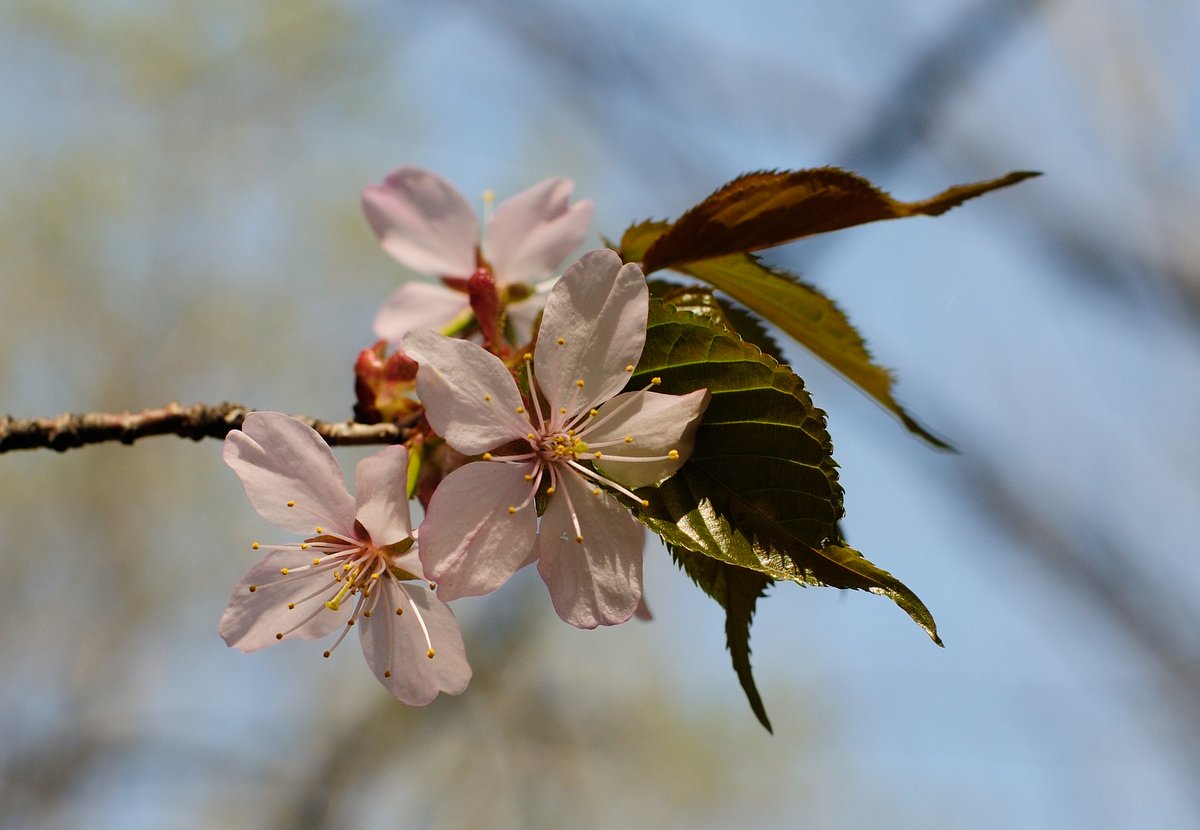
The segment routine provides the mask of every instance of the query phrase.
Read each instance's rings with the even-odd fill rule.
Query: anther
[[[318,558],[314,558],[312,561],[312,565],[316,566],[319,565],[321,560]]]
[[[597,495],[597,496],[601,494],[601,488],[597,487],[596,487],[592,489],[593,495]]]
[[[402,608],[398,607],[395,612],[397,616],[402,616],[403,612]]]
[[[485,452],[482,456],[482,460],[488,461],[492,460],[493,456],[489,452]]]
[[[660,377],[653,377],[650,382],[654,386],[660,385],[662,381]]]
[[[677,450],[673,449],[668,452],[668,458],[672,460],[676,460],[679,458],[679,454]]]
[[[565,345],[566,340],[562,337],[558,337],[556,341],[558,345],[563,346],[561,345]]]
[[[594,408],[590,410],[589,415],[591,417],[596,417],[599,413],[597,409]]]
[[[307,550],[309,547],[308,542],[304,542],[300,544],[300,549],[303,550]]]
[[[645,499],[641,499],[641,505],[644,507],[649,507],[649,501]]]
[[[294,610],[296,606],[294,602],[289,602],[286,607],[290,610]]]
[[[385,678],[389,678],[393,675],[392,674],[391,670],[385,670],[384,675]]]
[[[249,585],[251,586],[248,586],[248,590],[251,594],[257,590],[257,586],[253,585]]]
[[[323,652],[323,657],[327,659],[330,657],[332,652],[328,650],[327,650]]]
[[[575,381],[575,385],[579,388],[580,388],[584,387],[585,383],[583,379],[578,379]]]
[[[534,475],[530,474],[523,474],[525,475],[523,477],[525,481],[532,481]]]
[[[254,542],[250,545],[253,550],[257,550],[260,549],[260,545],[258,542]]]
[[[625,371],[631,373],[634,371],[634,365],[630,364],[625,367]]]
[[[567,412],[567,408],[565,407],[560,407],[560,414],[561,414],[565,415]]]
[[[624,441],[627,444],[632,444],[634,440],[632,436],[625,436]]]
[[[513,506],[510,505],[507,509],[508,513],[511,514],[515,514],[517,511],[517,507]]]
[[[295,507],[295,501],[288,500],[290,501],[286,502],[286,506],[290,508]]]
[[[516,413],[519,414],[524,414],[526,409],[522,406],[518,406],[517,408],[516,406]]]
[[[584,540],[583,536],[581,535],[576,535],[575,539],[577,543],[582,544]]]
[[[432,648],[430,648],[427,652],[427,657],[431,659],[435,657],[436,653],[436,651]]]
[[[593,452],[593,457],[599,460],[602,456],[602,452],[598,450],[597,450]]]
[[[277,632],[275,636],[277,640],[282,640],[284,636],[285,635],[281,632]]]
[[[547,495],[552,495],[555,493],[555,489],[557,489],[553,486],[549,486],[546,491]]]
[[[319,534],[323,533],[323,529],[320,525],[315,527],[315,532]]]
[[[362,613],[364,617],[368,618],[372,615],[370,610],[366,610]]]
[[[280,570],[281,575],[288,575],[289,571],[290,570],[286,567],[282,567]]]
[[[533,359],[533,355],[527,352],[523,354],[523,358],[521,358],[525,361],[530,361]]]
[[[489,394],[485,394],[484,398],[485,402],[490,401],[491,401],[491,395]]]

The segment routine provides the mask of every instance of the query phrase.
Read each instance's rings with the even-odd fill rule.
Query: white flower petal
[[[323,637],[345,624],[351,613],[352,604],[348,603],[336,612],[323,607],[323,602],[337,591],[329,571],[313,573],[300,572],[284,578],[280,568],[298,569],[311,563],[312,554],[293,549],[277,549],[271,551],[248,571],[232,591],[229,604],[221,618],[218,630],[227,645],[249,653],[278,642],[277,634],[288,632],[287,638],[313,639]],[[317,591],[327,583],[330,590],[289,609],[288,603],[298,601]],[[295,631],[289,631],[315,611],[313,619]]]
[[[564,274],[549,293],[535,351],[535,374],[553,409],[564,407],[573,414],[616,395],[626,384],[630,375],[626,368],[638,364],[645,341],[648,310],[648,292],[643,275],[636,264],[621,265],[620,257],[612,250],[597,250],[586,254]]]
[[[259,514],[280,528],[309,536],[314,534],[317,526],[354,538],[355,502],[346,490],[341,470],[328,446],[313,429],[297,420],[281,413],[269,412],[254,412],[247,415],[240,430],[231,431],[226,438],[222,458],[240,478],[248,499]]]
[[[419,531],[419,552],[425,576],[438,584],[438,596],[444,600],[485,594],[499,587],[527,561],[536,537],[536,512],[532,499],[520,506],[530,492],[532,485],[523,478],[533,466],[481,461],[471,463],[454,471],[442,481],[434,493]],[[521,508],[510,514],[509,506]]]
[[[498,280],[505,282],[536,282],[554,275],[561,262],[580,245],[587,236],[593,213],[592,201],[583,201],[567,207],[573,184],[569,179],[556,178],[545,180],[501,203],[496,209],[488,225],[487,236],[487,256],[494,268]]]
[[[627,621],[638,607],[641,591],[644,531],[615,497],[605,491],[595,494],[591,485],[573,471],[558,475],[559,492],[552,496],[542,518],[538,541],[538,570],[549,590],[556,611],[561,619],[577,627],[589,629],[601,625],[613,625]],[[573,507],[579,522],[584,542],[578,542],[569,510]]]
[[[417,391],[431,426],[455,449],[468,455],[478,454],[525,435],[531,429],[527,416],[517,412],[523,405],[512,375],[502,361],[476,344],[426,331],[410,333],[403,341],[403,349],[418,362]]]
[[[579,435],[590,447],[601,445],[602,458],[594,462],[596,469],[604,475],[629,488],[658,484],[675,473],[690,456],[701,415],[707,407],[710,397],[708,390],[698,390],[681,396],[642,391],[619,395],[601,406],[594,427],[590,426]],[[664,459],[672,450],[677,450],[678,459]],[[656,461],[639,460],[656,456]],[[633,438],[632,443],[625,443],[625,437]]]
[[[464,277],[470,276],[476,268],[476,249],[479,237],[479,226],[472,208],[450,183],[433,173],[418,167],[406,166],[392,173],[382,184],[368,186],[362,193],[362,209],[385,251],[403,265],[423,274]]]
[[[467,295],[438,284],[419,282],[406,282],[391,294],[377,314],[372,327],[376,336],[387,341],[397,347],[406,333],[427,329],[442,330],[470,308]]]
[[[361,645],[368,664],[377,678],[394,697],[409,705],[427,705],[440,693],[459,694],[467,687],[472,673],[466,658],[460,629],[449,606],[433,597],[428,589],[421,585],[409,583],[402,586],[396,579],[381,579],[378,589],[382,591],[370,618],[359,620]],[[434,658],[427,655],[431,642],[435,652]]]
[[[411,519],[407,494],[408,452],[404,447],[390,446],[360,461],[356,467],[355,486],[357,497],[357,519],[367,531],[373,543],[380,548],[407,539],[411,534]]]

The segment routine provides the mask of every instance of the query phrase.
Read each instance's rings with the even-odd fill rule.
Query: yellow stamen
[[[555,491],[555,487],[553,486],[549,486],[546,491],[547,495],[553,495]]]
[[[307,542],[305,542],[300,544],[300,549],[302,550],[306,550],[310,547],[309,546]]]
[[[296,606],[294,602],[289,602],[286,607],[290,610],[294,610]]]
[[[679,458],[679,454],[677,450],[673,449],[668,452],[668,458],[672,460],[676,460]]]
[[[534,475],[530,474],[523,474],[525,475],[523,477],[525,481],[532,481]]]
[[[625,436],[624,441],[627,444],[632,444],[634,440],[632,436]]]
[[[580,544],[582,544],[584,540],[583,536],[581,535],[577,535],[576,538],[576,542]]]
[[[583,379],[579,379],[575,381],[575,385],[579,388],[580,388],[584,387],[585,383]]]
[[[517,508],[514,506],[508,506],[507,510],[509,514],[514,514],[517,512]]]
[[[650,503],[649,502],[648,500],[644,499],[640,502],[643,507],[648,507]]]
[[[563,346],[561,345],[565,345],[566,340],[562,337],[558,337],[556,341],[558,345]]]
[[[430,648],[427,652],[427,657],[431,659],[435,657],[436,653],[436,651],[432,648]]]
[[[277,632],[275,636],[277,640],[282,640],[284,636],[285,635],[281,632]]]
[[[385,670],[384,675],[385,678],[389,678],[392,676],[392,672],[389,670]]]
[[[253,550],[257,550],[260,549],[260,545],[258,542],[254,542],[250,545]]]
[[[526,354],[525,352],[522,359],[525,361],[530,361],[534,358],[532,354],[527,352]]]
[[[630,364],[625,367],[625,371],[631,373],[634,371],[634,365]]]
[[[357,576],[357,569],[351,577],[347,578],[344,585],[333,599],[325,602],[325,606],[332,611],[338,611],[340,608],[340,604],[352,590],[354,586],[353,576]],[[351,567],[347,564],[346,568]],[[352,624],[353,620],[349,622]]]
[[[286,504],[287,507],[291,508],[295,506],[295,501],[293,501],[289,500]]]
[[[519,414],[524,414],[526,409],[522,406],[518,406],[516,409],[516,413]]]
[[[599,413],[597,409],[594,408],[590,410],[589,415],[591,417],[596,417]]]
[[[314,558],[312,561],[312,565],[317,566],[315,565],[319,565],[321,560],[318,558]]]
[[[286,567],[282,567],[280,570],[281,575],[286,575],[289,573],[289,569]]]
[[[490,394],[485,394],[484,398],[485,402],[487,401],[491,401],[491,397]]]
[[[323,529],[320,525],[315,527],[315,532],[319,534],[323,533]]]
[[[482,456],[482,459],[488,461],[492,460],[493,456],[489,452],[485,452]]]
[[[601,493],[601,488],[597,487],[595,487],[592,491],[594,495],[600,495]]]
[[[249,585],[251,586],[248,586],[248,590],[251,594],[257,590],[257,586],[253,585]]]
[[[653,377],[651,380],[651,385],[656,385],[654,386],[660,385],[662,381],[660,377]]]
[[[593,454],[594,458],[598,459],[602,457],[602,452],[598,450],[593,452]]]
[[[400,617],[403,613],[403,609],[399,607],[396,610],[396,615]]]

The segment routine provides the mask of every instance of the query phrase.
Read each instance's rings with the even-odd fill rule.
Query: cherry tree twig
[[[251,408],[235,403],[181,405],[176,401],[163,406],[138,412],[66,414],[50,418],[18,419],[0,415],[0,453],[16,450],[49,448],[61,452],[86,445],[115,441],[128,444],[147,436],[169,434],[199,440],[209,437],[223,439],[228,432],[239,427]],[[418,416],[414,415],[408,423],[367,424],[352,422],[327,422],[304,416],[294,416],[311,427],[330,445],[365,445],[397,443],[405,439]]]

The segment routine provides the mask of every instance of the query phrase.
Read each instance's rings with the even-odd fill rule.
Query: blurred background
[[[1200,492],[1200,52],[1200,6],[1184,0],[929,0],[919,3],[516,2],[3,0],[0,4],[0,412],[25,417],[227,400],[336,420],[351,414],[353,364],[378,306],[404,275],[379,249],[358,207],[359,190],[405,162],[434,168],[472,197],[491,187],[503,198],[547,176],[568,176],[597,205],[594,244],[642,218],[671,218],[741,171],[840,164],[907,200],[1019,168],[1047,174],[939,217],[867,226],[773,250],[768,261],[800,272],[839,301],[898,380],[897,398],[962,452],[936,453],[808,355],[792,353],[829,425],[847,493],[847,538],[916,591],[934,612],[948,648],[940,651],[890,602],[865,594],[780,586],[760,605],[753,632],[754,665],[776,735],[756,724],[724,653],[723,612],[676,571],[659,545],[647,546],[647,591],[656,620],[587,633],[560,624],[536,575],[525,574],[494,596],[457,603],[476,677],[466,695],[410,710],[388,698],[349,643],[331,662],[302,642],[249,657],[225,648],[215,629],[230,588],[252,560],[250,539],[282,539],[250,510],[216,443],[154,437],[138,444],[0,457],[0,586],[0,828],[414,827],[744,828],[1188,828],[1200,825],[1200,609],[1196,596]],[[369,451],[338,450],[346,467]]]

